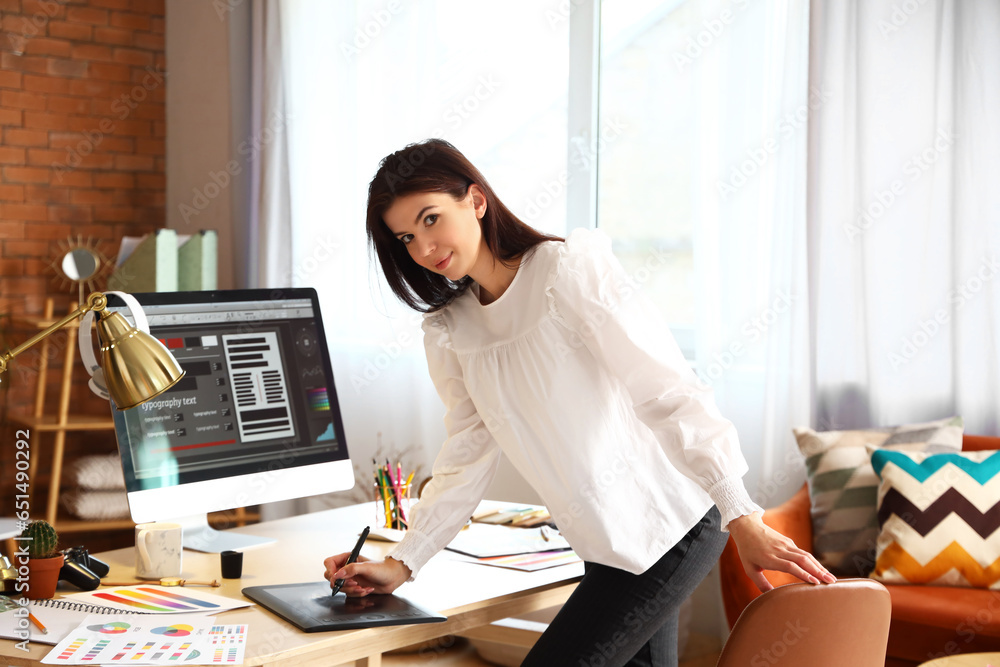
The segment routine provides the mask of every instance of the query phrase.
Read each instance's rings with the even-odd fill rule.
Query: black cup
[[[242,576],[243,552],[228,550],[221,552],[221,570],[222,578],[227,579],[238,579]]]

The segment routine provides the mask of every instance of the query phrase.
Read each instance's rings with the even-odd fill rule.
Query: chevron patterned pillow
[[[818,432],[808,428],[795,428],[794,432],[800,450],[805,459],[810,498],[813,529],[813,553],[823,565],[839,576],[866,577],[874,565],[879,528],[876,513],[876,500],[879,480],[871,466],[868,446],[915,452],[960,452],[962,444],[963,424],[960,416],[924,423],[860,430]]]
[[[879,450],[872,453],[872,466],[882,480],[878,493],[878,518],[881,529],[877,544],[877,560],[870,577],[886,583],[927,584],[1000,589],[1000,492],[1000,451],[982,451],[941,454],[922,454]]]

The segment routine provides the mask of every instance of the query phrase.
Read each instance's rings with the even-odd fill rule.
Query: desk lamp
[[[0,355],[0,377],[6,369],[8,362],[18,355],[80,317],[94,312],[100,316],[97,327],[101,342],[101,365],[108,394],[119,410],[126,410],[137,406],[164,392],[178,382],[186,374],[164,345],[148,333],[129,323],[122,314],[107,311],[107,296],[99,291],[89,295],[85,304],[18,346]],[[89,317],[83,321],[89,326]]]

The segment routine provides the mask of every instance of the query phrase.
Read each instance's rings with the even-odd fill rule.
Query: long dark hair
[[[404,244],[395,237],[384,221],[383,215],[398,197],[422,192],[443,192],[460,201],[466,196],[470,185],[477,184],[488,203],[481,227],[485,243],[494,256],[509,266],[527,250],[544,241],[563,239],[539,232],[520,220],[502,203],[478,169],[450,143],[441,139],[429,139],[408,146],[385,157],[369,186],[366,222],[368,241],[378,258],[387,281],[396,296],[412,308],[424,312],[432,312],[443,308],[465,291],[473,281],[468,276],[454,282],[417,264],[410,256]]]

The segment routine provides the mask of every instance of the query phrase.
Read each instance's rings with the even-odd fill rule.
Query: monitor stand
[[[229,550],[240,551],[270,544],[277,541],[273,539],[237,533],[229,531],[217,531],[208,524],[207,514],[201,514],[175,519],[170,522],[181,524],[183,533],[182,542],[183,548],[208,553],[219,553]]]

